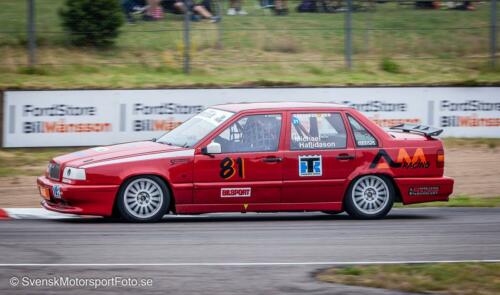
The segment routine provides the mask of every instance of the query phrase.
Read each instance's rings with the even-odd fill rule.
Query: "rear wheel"
[[[351,217],[362,219],[375,219],[385,217],[391,209],[393,205],[395,197],[395,191],[391,182],[386,177],[375,175],[366,175],[355,180],[350,186],[347,194],[345,198],[345,209]]]
[[[165,214],[170,204],[170,197],[167,186],[160,177],[152,176],[140,176],[128,180],[121,188],[118,195],[117,207],[120,214],[126,221],[141,222],[152,222],[160,220]]]

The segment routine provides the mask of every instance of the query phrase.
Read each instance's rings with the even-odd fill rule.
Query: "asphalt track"
[[[128,291],[145,293],[184,294],[398,294],[381,290],[341,286],[317,282],[312,277],[315,271],[336,264],[383,262],[500,260],[500,208],[422,208],[418,209],[394,209],[386,219],[374,221],[351,220],[346,214],[332,216],[314,213],[202,215],[194,217],[166,217],[163,222],[152,224],[138,224],[116,223],[100,219],[28,220],[14,220],[0,221],[0,294],[68,293],[68,288],[37,288],[13,287],[8,284],[11,277],[36,277],[65,276],[91,278],[127,277],[153,279],[153,287],[85,289],[71,291],[75,294],[93,292],[105,294],[120,294]]]

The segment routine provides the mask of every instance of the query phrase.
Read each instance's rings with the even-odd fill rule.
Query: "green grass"
[[[0,167],[0,177],[11,176],[35,176],[43,174],[46,168],[48,163],[53,157],[78,150],[83,148],[17,148],[13,149],[0,149],[0,161],[2,164]]]
[[[26,62],[26,1],[9,1],[4,3],[0,12],[0,26],[5,33],[0,33],[0,64],[10,64],[0,66],[0,88],[125,88],[218,86],[346,85],[388,84],[397,85],[419,85],[456,84],[463,85],[496,84],[500,83],[500,68],[491,68],[483,57],[488,55],[488,43],[489,7],[482,3],[475,12],[439,10],[419,10],[391,3],[377,5],[375,12],[353,13],[354,68],[350,71],[345,70],[343,58],[344,42],[343,32],[344,14],[300,14],[293,11],[288,17],[274,17],[254,7],[255,2],[246,2],[246,8],[251,14],[245,17],[224,17],[220,27],[222,31],[222,49],[217,48],[218,25],[199,22],[192,24],[192,75],[182,73],[182,31],[182,16],[167,14],[164,21],[124,26],[115,47],[107,50],[76,48],[67,43],[68,38],[63,34],[57,12],[64,0],[37,1],[38,61],[43,64],[31,69],[22,64]],[[401,28],[405,31],[385,30],[360,30],[364,28]],[[438,29],[472,27],[477,29],[448,31]],[[290,9],[297,4],[290,2]]]
[[[469,295],[478,294],[487,295],[500,294],[500,263],[434,263],[430,264],[405,264],[383,265],[352,266],[332,268],[320,272],[315,275],[316,279],[325,282],[341,284],[388,289],[408,292],[429,293],[449,294],[458,295]]]

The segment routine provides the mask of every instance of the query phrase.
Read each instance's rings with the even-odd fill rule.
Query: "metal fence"
[[[163,20],[143,22],[140,13],[134,14],[135,24],[124,25],[114,48],[101,51],[89,49],[93,56],[78,58],[70,54],[57,54],[58,50],[72,50],[66,39],[69,33],[62,29],[57,11],[65,0],[28,0],[24,3],[2,0],[4,6],[0,12],[4,24],[0,31],[0,49],[4,49],[0,67],[19,66],[68,66],[78,64],[105,66],[128,64],[148,64],[165,63],[189,73],[193,69],[232,66],[246,67],[259,66],[272,69],[273,65],[302,65],[333,66],[348,69],[375,61],[388,60],[388,68],[392,60],[413,63],[441,61],[463,62],[469,60],[481,60],[495,65],[497,46],[497,17],[496,0],[486,1],[441,1],[438,9],[434,0],[432,5],[422,5],[423,1],[366,1],[344,0],[288,1],[288,14],[277,16],[275,6],[278,1],[245,1],[242,6],[248,15],[230,16],[226,13],[231,5],[229,1],[212,0],[210,10],[221,18],[220,22],[196,21],[192,11],[182,14],[165,13]],[[298,12],[298,6],[313,2],[314,12]],[[15,51],[16,46],[26,46],[26,54]],[[120,53],[113,57],[112,49]],[[50,55],[47,51],[57,52]]]

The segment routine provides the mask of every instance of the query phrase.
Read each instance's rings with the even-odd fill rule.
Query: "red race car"
[[[453,179],[444,177],[444,152],[442,142],[435,138],[442,130],[426,126],[405,124],[396,126],[388,133],[353,108],[335,104],[321,103],[295,103],[258,103],[218,105],[205,110],[156,140],[136,142],[92,148],[54,158],[49,165],[45,175],[38,178],[37,182],[43,199],[42,206],[50,210],[66,213],[107,216],[118,215],[129,221],[156,221],[169,212],[176,214],[194,214],[216,212],[321,211],[333,214],[345,211],[355,218],[370,219],[385,217],[396,201],[405,204],[435,201],[447,201],[453,189]]]

